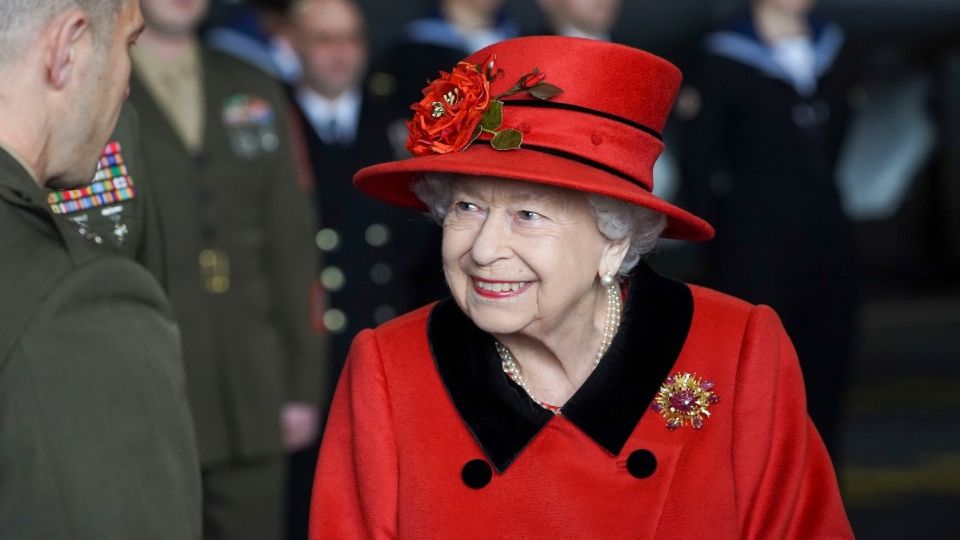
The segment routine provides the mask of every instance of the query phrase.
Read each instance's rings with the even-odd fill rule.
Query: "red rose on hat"
[[[355,184],[360,190],[390,204],[422,210],[427,208],[410,187],[426,173],[439,172],[457,175],[481,175],[547,185],[615,198],[660,212],[668,217],[665,237],[700,241],[714,236],[710,224],[653,194],[653,166],[663,149],[662,132],[682,77],[678,69],[669,62],[643,51],[596,40],[553,36],[536,36],[502,41],[475,53],[426,88],[421,101],[412,107],[408,146],[415,156],[365,168],[355,175]]]
[[[409,132],[407,147],[413,154],[420,156],[434,153],[442,154],[466,148],[479,135],[478,127],[491,102],[490,83],[486,75],[479,70],[483,67],[461,61],[450,73],[442,72],[440,78],[433,81],[423,90],[424,98],[410,108],[415,112],[412,120],[407,123]]]

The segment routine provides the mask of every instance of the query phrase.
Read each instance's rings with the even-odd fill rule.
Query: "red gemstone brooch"
[[[443,72],[423,90],[423,99],[411,106],[414,116],[407,124],[409,134],[406,147],[415,155],[443,154],[466,149],[484,133],[491,135],[490,145],[497,150],[515,150],[521,147],[523,135],[520,130],[511,128],[503,129],[503,97],[524,93],[541,100],[550,99],[562,93],[562,89],[545,81],[545,74],[536,69],[522,76],[512,88],[495,97],[490,95],[490,83],[502,73],[496,67],[492,54],[482,65],[476,65],[466,62],[459,62],[450,73]]]
[[[661,414],[666,420],[666,427],[671,430],[675,430],[687,424],[698,430],[702,428],[705,418],[710,416],[709,407],[721,400],[713,391],[715,385],[712,381],[699,379],[695,374],[687,373],[680,373],[669,376],[663,383],[651,407],[656,412]]]

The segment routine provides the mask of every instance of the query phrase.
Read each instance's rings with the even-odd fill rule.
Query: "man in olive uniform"
[[[176,325],[161,288],[147,271],[129,260],[96,250],[68,221],[55,219],[44,188],[85,190],[95,174],[97,160],[120,113],[130,71],[128,48],[143,27],[137,0],[5,0],[0,6],[0,166],[0,350],[0,539],[198,538],[201,530],[199,465],[186,398]]]
[[[134,75],[131,82],[131,100],[139,115],[152,194],[156,196],[165,245],[167,289],[182,329],[188,393],[195,421],[203,475],[205,537],[267,539],[282,537],[285,452],[309,445],[316,436],[323,363],[316,336],[311,333],[309,298],[317,267],[312,250],[313,221],[307,195],[299,189],[283,92],[267,75],[239,60],[201,46],[195,34],[206,8],[206,0],[141,0],[147,27],[134,52]]]

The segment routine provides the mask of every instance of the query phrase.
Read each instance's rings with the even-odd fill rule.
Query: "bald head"
[[[31,170],[40,184],[52,187],[64,187],[87,183],[92,179],[99,155],[118,117],[122,103],[127,94],[130,69],[129,48],[137,39],[144,26],[137,0],[1,0],[0,11],[3,63],[0,67],[0,119],[0,143],[18,155]]]
[[[290,14],[291,44],[302,61],[304,82],[317,93],[332,99],[360,84],[367,64],[367,50],[364,18],[357,4],[351,0],[297,0],[292,6]]]
[[[116,16],[122,7],[128,0],[0,0],[0,68],[6,67],[13,59],[19,58],[22,52],[47,24],[52,19],[65,11],[78,8],[84,11],[89,19],[91,28],[99,43],[105,43],[110,36]]]

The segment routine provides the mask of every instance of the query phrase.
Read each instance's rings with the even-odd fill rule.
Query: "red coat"
[[[406,538],[412,539],[515,538],[535,539],[706,538],[725,539],[852,538],[829,457],[805,411],[803,384],[795,352],[776,314],[768,307],[751,305],[710,290],[678,283],[644,270],[631,282],[621,328],[605,358],[557,416],[536,406],[502,371],[490,336],[475,328],[451,300],[416,311],[357,336],[333,403],[318,462],[311,513],[311,539]],[[699,431],[687,425],[671,431],[651,405],[668,375],[691,373],[712,381],[718,398]]]

